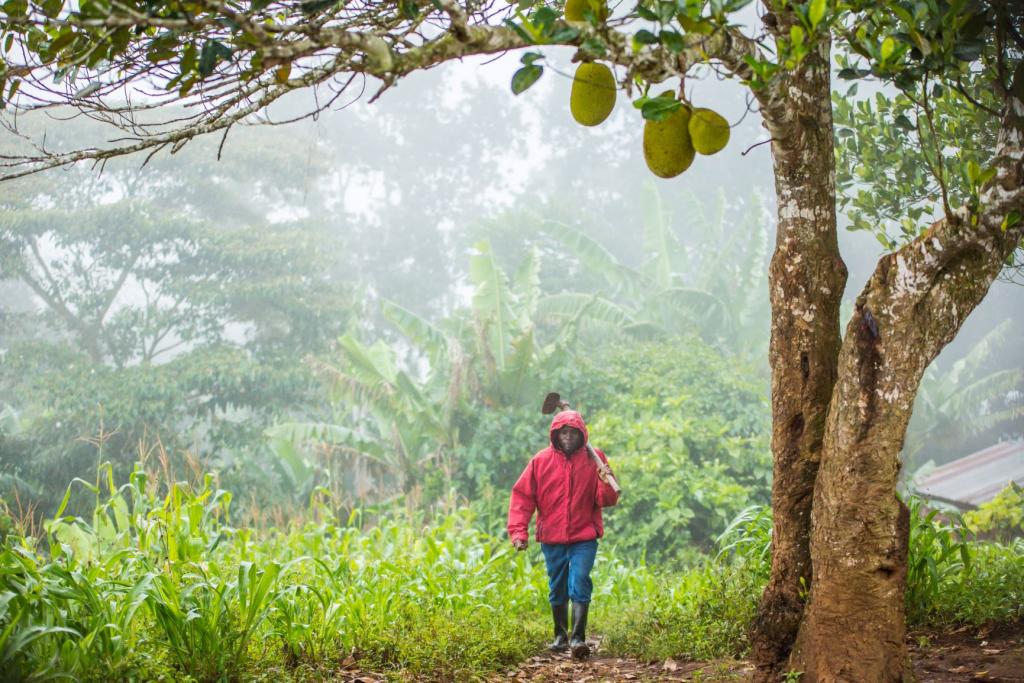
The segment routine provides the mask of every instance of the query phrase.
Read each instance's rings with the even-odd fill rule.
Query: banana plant
[[[304,492],[311,490],[324,466],[316,463],[312,452],[352,455],[380,466],[383,477],[406,493],[423,480],[426,469],[438,466],[450,478],[453,456],[472,404],[503,408],[536,399],[532,392],[541,373],[562,362],[574,337],[574,321],[597,317],[598,301],[581,308],[548,341],[539,341],[538,320],[559,318],[552,313],[554,299],[541,297],[539,252],[533,248],[510,279],[498,262],[487,240],[475,244],[470,259],[469,274],[473,289],[470,306],[435,324],[392,301],[382,302],[382,315],[411,343],[416,358],[423,361],[420,373],[401,367],[394,349],[380,341],[368,346],[348,334],[338,341],[339,357],[321,367],[333,387],[334,423],[283,423],[266,432],[271,449],[276,452],[294,486]]]
[[[759,197],[754,197],[740,225],[729,224],[725,196],[719,193],[713,218],[707,215],[703,203],[690,193],[687,204],[688,223],[683,229],[695,237],[689,247],[679,242],[657,188],[647,184],[644,219],[644,261],[637,270],[622,263],[609,251],[579,230],[553,221],[541,220],[541,231],[565,245],[585,268],[603,277],[608,285],[605,296],[573,293],[554,294],[541,300],[542,317],[566,321],[573,320],[598,335],[643,338],[678,336],[696,330],[705,341],[716,344],[744,358],[753,358],[766,353],[767,295],[764,274],[768,255],[767,225]]]
[[[322,364],[322,368],[333,389],[332,399],[339,424],[302,426],[292,423],[280,426],[272,432],[280,444],[300,440],[321,442],[336,447],[334,452],[353,454],[383,466],[384,477],[393,479],[401,490],[407,492],[423,479],[423,470],[430,464],[440,462],[444,454],[452,449],[457,437],[443,401],[439,401],[434,383],[420,382],[398,366],[395,351],[380,341],[367,346],[349,334],[338,340],[339,356],[335,362]]]
[[[940,444],[944,447],[961,442],[968,437],[982,433],[1024,417],[1024,403],[1007,401],[1008,394],[1024,391],[1024,370],[1016,367],[992,371],[985,369],[1002,349],[1021,341],[1012,335],[1012,320],[1006,319],[986,334],[945,372],[934,363],[927,369],[918,390],[905,441],[903,459],[911,471],[925,462],[929,445]]]

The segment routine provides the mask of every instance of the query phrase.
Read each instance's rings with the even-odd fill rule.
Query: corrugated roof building
[[[1024,486],[1024,441],[1007,441],[992,446],[937,468],[919,482],[917,489],[918,495],[964,508],[973,508],[992,499],[1012,481]]]

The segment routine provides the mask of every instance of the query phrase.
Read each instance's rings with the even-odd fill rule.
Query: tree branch
[[[117,280],[112,287],[108,294],[104,303],[98,313],[96,321],[97,326],[102,326],[105,317],[138,260],[140,256],[139,251],[133,252],[129,262],[122,270]]]
[[[38,250],[38,246],[34,240],[29,240],[29,247],[34,259],[39,265],[50,288],[46,288],[28,273],[23,273],[21,278],[29,287],[49,308],[60,316],[74,330],[79,334],[86,349],[93,361],[102,362],[102,355],[90,328],[81,318],[69,309],[66,303],[60,295],[59,290]]]
[[[411,21],[399,15],[369,18],[344,7],[322,21],[298,14],[290,24],[260,12],[240,13],[218,0],[202,0],[207,13],[199,17],[173,18],[150,16],[117,4],[115,13],[103,18],[68,17],[65,23],[94,30],[122,29],[128,26],[190,31],[226,41],[229,37],[219,19],[225,19],[244,30],[254,58],[264,71],[251,78],[241,64],[247,53],[233,55],[234,63],[217,71],[199,84],[196,95],[153,92],[149,104],[106,104],[100,96],[138,89],[142,83],[175,82],[182,79],[171,63],[152,65],[141,55],[125,55],[122,62],[91,75],[95,84],[112,75],[94,96],[80,97],[70,90],[56,91],[49,84],[48,65],[9,68],[31,77],[32,87],[20,89],[34,104],[28,109],[66,105],[131,134],[111,147],[54,152],[41,148],[28,155],[0,156],[0,182],[84,160],[102,164],[108,159],[146,151],[154,153],[169,146],[173,153],[198,136],[224,130],[263,111],[284,94],[299,88],[317,87],[337,77],[343,80],[342,90],[352,82],[352,73],[381,79],[384,89],[412,72],[470,56],[495,54],[533,46],[509,26],[487,23],[499,15],[447,0],[442,0],[440,8]],[[694,65],[716,60],[742,79],[753,75],[744,58],[761,59],[761,47],[733,27],[722,27],[710,35],[686,34],[683,52],[677,54],[661,46],[647,46],[634,53],[631,35],[607,26],[587,27],[554,46],[580,47],[589,37],[601,40],[608,50],[601,60],[625,67],[627,89],[637,76],[653,84],[685,73]],[[181,119],[139,122],[135,113],[169,106],[176,101],[199,111]],[[302,60],[320,60],[295,78],[273,69]],[[556,22],[555,30],[570,27],[563,22]],[[579,53],[574,60],[590,59],[590,55]],[[432,36],[425,35],[428,27],[438,29]],[[510,17],[511,9],[500,12]]]
[[[1012,216],[1024,216],[1024,107],[1019,99],[1009,95],[1006,100],[994,161],[996,174],[980,192],[978,213],[972,213],[968,206],[962,206],[924,232],[916,239],[880,261],[873,276],[858,299],[858,307],[866,307],[877,321],[880,335],[897,335],[908,343],[891,345],[893,353],[906,356],[901,362],[911,363],[922,373],[927,365],[955,335],[970,312],[978,305],[1007,260],[1024,240],[1024,220],[1009,225]],[[893,385],[882,392],[893,399],[908,395],[906,389]]]

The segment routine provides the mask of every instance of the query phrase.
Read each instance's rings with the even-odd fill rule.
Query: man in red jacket
[[[590,574],[597,552],[597,539],[604,535],[601,508],[617,504],[618,495],[606,481],[610,472],[605,455],[595,448],[603,464],[599,467],[586,448],[588,433],[581,414],[567,409],[555,415],[550,428],[550,445],[534,455],[512,489],[508,520],[508,533],[515,548],[522,551],[527,547],[529,522],[536,509],[537,515],[535,537],[541,544],[549,579],[549,600],[552,610],[555,638],[549,649],[557,651],[571,650],[574,657],[581,658],[589,655],[585,632],[592,589]],[[568,603],[571,599],[573,621],[571,637],[568,632]]]

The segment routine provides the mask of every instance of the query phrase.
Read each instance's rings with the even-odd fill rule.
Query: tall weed
[[[145,679],[243,680],[268,667],[335,666],[339,657],[354,655],[367,667],[460,680],[520,659],[538,647],[543,637],[542,604],[546,591],[542,565],[473,527],[469,514],[452,514],[426,526],[416,515],[398,515],[364,531],[354,526],[357,516],[339,522],[320,498],[306,523],[259,533],[229,526],[230,493],[217,490],[209,477],[196,488],[180,483],[165,484],[162,496],[149,475],[137,468],[126,485],[116,486],[109,468],[101,468],[97,483],[74,482],[96,496],[95,508],[89,520],[64,514],[71,487],[58,516],[47,523],[45,540],[11,538],[0,553],[0,678],[22,680],[78,679],[82,680]]]
[[[439,680],[471,680],[520,660],[541,648],[549,635],[546,576],[537,547],[516,554],[506,541],[479,530],[470,511],[454,512],[425,524],[422,514],[408,511],[378,518],[374,527],[362,529],[358,513],[339,520],[323,495],[314,494],[307,520],[287,527],[260,531],[230,526],[231,496],[207,477],[194,485],[157,481],[139,467],[118,487],[109,468],[101,468],[96,483],[74,482],[96,498],[89,518],[65,514],[71,489],[41,538],[10,534],[0,548],[0,680],[148,680],[201,681],[249,680],[270,675],[277,681],[327,674],[349,657],[368,670]],[[719,554],[685,571],[666,572],[620,555],[611,544],[602,544],[596,569],[592,625],[612,652],[654,659],[669,656],[702,658],[741,654],[770,563],[770,512],[765,508],[749,508],[732,522],[718,540]],[[912,503],[913,516],[907,601],[912,624],[930,624],[1020,618],[1024,588],[1024,542],[1008,545],[973,542],[961,529]]]

